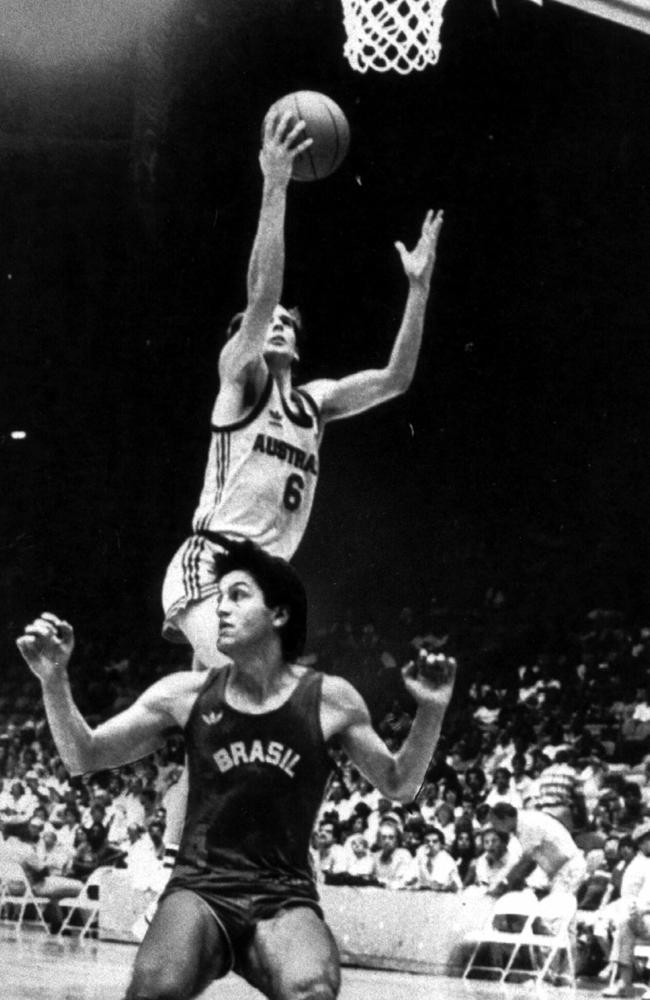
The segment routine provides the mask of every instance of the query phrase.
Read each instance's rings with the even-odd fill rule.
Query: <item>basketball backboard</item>
[[[558,0],[560,2],[577,9],[621,24],[628,27],[645,32],[650,34],[650,4],[645,0]]]

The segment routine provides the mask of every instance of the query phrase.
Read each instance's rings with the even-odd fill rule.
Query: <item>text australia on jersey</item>
[[[317,464],[316,455],[305,451],[278,438],[260,433],[256,436],[252,451],[258,451],[270,456],[274,456],[281,460],[286,462],[302,471],[317,475]]]

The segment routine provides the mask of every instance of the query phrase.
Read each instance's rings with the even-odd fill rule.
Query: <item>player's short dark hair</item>
[[[250,574],[262,591],[265,603],[269,608],[284,607],[288,609],[288,620],[278,629],[284,660],[291,661],[299,657],[304,650],[307,626],[307,600],[305,588],[295,569],[284,559],[271,555],[249,539],[238,541],[219,535],[219,543],[227,550],[217,555],[217,574],[219,579],[236,570],[242,570]]]
[[[297,345],[301,344],[303,337],[303,323],[300,311],[296,306],[285,309],[293,321],[293,326]],[[245,314],[244,311],[238,311],[231,319],[226,329],[226,340],[229,340],[237,333],[241,326]]]

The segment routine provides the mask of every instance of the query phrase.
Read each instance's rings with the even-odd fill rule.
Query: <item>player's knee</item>
[[[276,1000],[336,1000],[339,989],[338,977],[322,975],[301,978],[293,982],[288,983],[278,992]]]
[[[190,995],[187,984],[172,968],[163,968],[144,964],[139,966],[134,970],[132,979],[124,1000],[187,1000]]]

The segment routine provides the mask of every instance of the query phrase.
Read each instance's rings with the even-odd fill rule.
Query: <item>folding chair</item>
[[[519,892],[509,892],[498,899],[485,925],[477,931],[469,932],[464,941],[474,945],[463,974],[463,978],[468,978],[470,972],[477,971],[499,972],[499,982],[504,982],[510,971],[515,957],[524,941],[530,925],[538,911],[538,901],[532,892],[527,890]],[[478,964],[477,959],[480,951],[485,945],[493,959],[491,964]],[[508,947],[510,952],[504,966],[502,959],[501,946]],[[503,930],[503,925],[519,924],[517,930]]]
[[[89,935],[96,927],[98,920],[100,908],[100,889],[105,873],[113,870],[112,866],[101,866],[89,875],[78,896],[74,897],[65,897],[58,901],[60,907],[68,909],[58,933],[57,937],[60,942],[65,932],[72,933],[78,933],[80,940]],[[71,923],[73,917],[76,912],[81,916],[81,923],[76,925]]]
[[[13,924],[17,931],[26,925],[41,926],[49,935],[49,927],[44,916],[44,908],[49,902],[48,897],[36,896],[22,867],[18,862],[0,861],[0,922]],[[34,912],[35,918],[28,918],[29,909]]]
[[[525,931],[523,943],[530,946],[547,952],[546,959],[537,967],[536,978],[539,983],[549,974],[555,960],[564,954],[569,972],[556,974],[556,979],[566,979],[571,986],[575,986],[575,967],[571,934],[571,926],[577,910],[577,900],[573,894],[566,892],[552,892],[539,902],[537,910]]]

